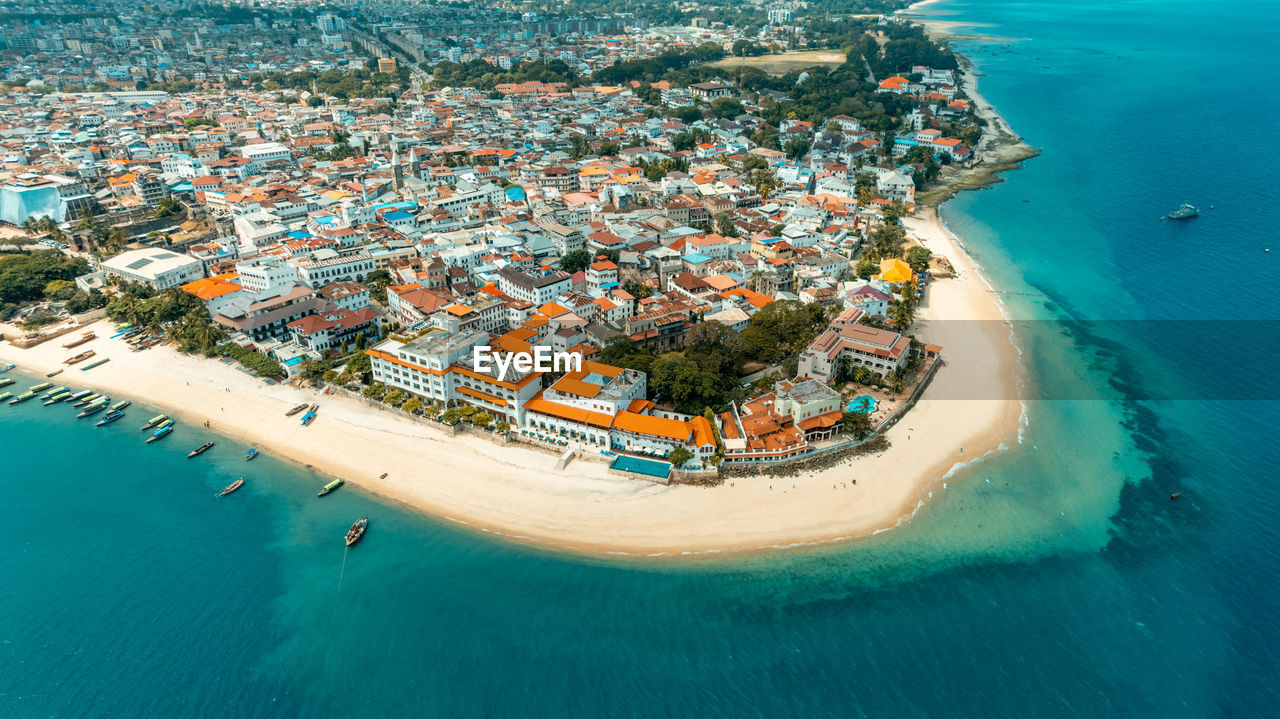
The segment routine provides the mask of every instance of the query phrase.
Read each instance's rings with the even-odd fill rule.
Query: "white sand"
[[[24,351],[0,342],[0,358],[41,373],[51,371],[70,355],[92,348],[111,362],[86,372],[70,369],[52,381],[148,401],[180,413],[184,421],[166,442],[194,447],[205,441],[204,419],[217,431],[245,441],[272,455],[287,457],[429,513],[520,539],[593,553],[616,552],[644,554],[750,550],[856,536],[896,526],[909,517],[934,484],[958,462],[973,460],[1016,434],[1021,405],[1011,395],[1018,364],[995,299],[969,261],[934,221],[915,217],[908,223],[930,248],[951,258],[959,277],[935,282],[921,311],[920,336],[943,347],[946,361],[923,400],[887,435],[892,444],[886,451],[801,477],[736,479],[720,488],[669,487],[608,476],[604,464],[575,461],[563,472],[554,471],[555,456],[516,447],[503,447],[473,435],[450,437],[435,429],[367,406],[363,402],[281,386],[271,387],[216,360],[185,356],[163,346],[134,354],[121,340],[109,340],[110,324],[97,324],[98,339],[72,351],[59,346],[75,334]],[[307,429],[282,413],[302,401],[321,402],[319,418]],[[150,413],[134,409],[126,425],[140,425]],[[976,387],[990,388],[990,399],[972,399]],[[980,326],[951,319],[992,320]]]

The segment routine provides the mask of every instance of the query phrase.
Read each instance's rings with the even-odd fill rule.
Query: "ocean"
[[[150,447],[137,427],[155,410],[136,405],[125,420],[97,430],[62,407],[0,406],[0,515],[8,532],[0,568],[0,717],[642,716],[647,717],[1102,716],[1193,717],[1274,715],[1278,701],[1277,562],[1277,351],[1278,171],[1265,147],[1240,141],[1276,123],[1276,4],[1261,2],[992,2],[939,2],[924,9],[933,18],[981,24],[957,46],[977,62],[981,91],[1042,154],[989,189],[961,194],[941,212],[1001,292],[1029,370],[1027,424],[1020,444],[954,472],[912,524],[870,539],[741,559],[658,561],[589,559],[526,547],[413,513],[349,487],[321,500],[313,496],[327,478],[266,455],[246,464],[243,445],[225,439],[198,460],[184,457],[203,435],[188,426]],[[365,542],[346,553],[340,536],[359,515],[373,519]],[[1186,199],[1205,211],[1181,224],[1158,220]],[[215,492],[240,475],[247,487],[221,500]]]

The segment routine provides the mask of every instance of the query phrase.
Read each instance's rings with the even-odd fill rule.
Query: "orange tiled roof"
[[[682,441],[688,439],[693,431],[689,423],[677,420],[639,414],[627,411],[621,411],[615,416],[613,426],[618,429],[638,434],[644,434],[658,436]]]

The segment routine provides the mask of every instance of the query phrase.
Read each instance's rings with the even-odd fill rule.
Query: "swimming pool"
[[[876,400],[870,395],[861,395],[849,402],[847,411],[852,412],[874,412],[876,405]]]
[[[283,364],[291,367],[300,363],[304,361],[304,357],[299,356],[284,360]]]
[[[617,469],[666,479],[670,471],[671,465],[667,462],[643,459],[619,454],[610,465],[610,469]]]

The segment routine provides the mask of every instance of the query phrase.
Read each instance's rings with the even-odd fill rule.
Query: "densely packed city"
[[[461,423],[529,445],[605,458],[619,470],[665,479],[673,466],[693,475],[738,465],[772,466],[859,446],[898,418],[924,389],[944,350],[913,330],[916,308],[952,266],[908,235],[902,224],[930,192],[979,163],[983,129],[952,53],[899,15],[817,13],[805,2],[733,10],[691,3],[610,13],[604,8],[512,6],[321,3],[117,6],[53,2],[35,11],[9,2],[5,8],[0,116],[1,321],[32,344],[104,317],[141,331],[139,347],[163,345],[236,364],[270,382],[310,383],[451,427]],[[581,359],[572,369],[551,370],[519,360],[544,348]],[[518,359],[480,366],[476,348]]]

